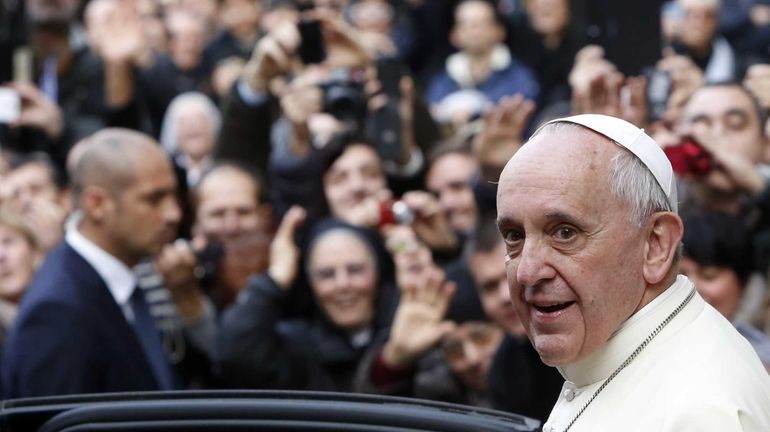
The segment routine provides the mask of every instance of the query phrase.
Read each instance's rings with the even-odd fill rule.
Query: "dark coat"
[[[65,242],[49,254],[24,297],[16,323],[5,342],[2,368],[3,398],[10,398],[85,393],[153,390],[159,389],[139,341],[101,277],[79,254]]]
[[[217,366],[225,382],[232,386],[242,388],[285,389],[340,391],[350,391],[356,369],[368,346],[353,348],[346,334],[318,315],[302,319],[280,320],[287,307],[286,302],[287,294],[268,275],[253,277],[234,304],[224,311],[217,340]]]

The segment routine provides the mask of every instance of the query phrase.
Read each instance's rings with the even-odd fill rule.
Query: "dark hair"
[[[471,237],[466,240],[465,253],[466,260],[470,260],[471,256],[478,253],[486,253],[495,249],[502,241],[502,237],[498,229],[496,222],[494,211],[486,211],[481,214]]]
[[[497,0],[460,0],[456,5],[453,12],[452,17],[452,27],[456,26],[456,13],[459,8],[466,3],[477,2],[488,5],[492,12],[495,23],[505,29],[506,27],[506,21],[504,16],[500,12],[497,6]]]
[[[67,182],[62,170],[55,164],[53,160],[48,154],[41,152],[34,152],[32,153],[20,155],[11,161],[10,167],[12,171],[28,165],[36,164],[44,167],[48,173],[50,179],[56,186],[60,190],[66,188]]]
[[[765,109],[751,91],[744,87],[740,82],[731,80],[726,80],[724,81],[718,81],[706,83],[695,90],[690,96],[687,102],[689,104],[690,101],[696,93],[703,89],[716,88],[721,87],[736,88],[743,92],[750,100],[759,121],[760,134],[764,136],[764,130],[765,124],[768,118],[767,110]]]
[[[700,265],[726,267],[735,271],[742,284],[746,283],[753,267],[752,256],[752,242],[750,234],[741,220],[731,215],[723,213],[700,211],[694,211],[682,215],[684,227],[683,246],[683,255],[695,261]]]
[[[432,165],[439,159],[448,154],[460,154],[475,157],[471,149],[472,138],[465,137],[455,134],[449,138],[440,142],[436,145],[429,149],[426,157],[428,166]]]

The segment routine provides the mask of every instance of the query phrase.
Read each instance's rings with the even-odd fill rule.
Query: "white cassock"
[[[617,431],[726,432],[737,431],[770,432],[770,377],[752,347],[735,329],[733,325],[695,293],[689,302],[649,343],[591,402],[570,428],[570,432],[591,431]],[[581,361],[559,369],[566,380],[559,398],[543,428],[543,432],[562,432],[602,384],[673,311],[685,301],[694,288],[692,282],[680,275],[672,286],[621,325],[603,348]]]

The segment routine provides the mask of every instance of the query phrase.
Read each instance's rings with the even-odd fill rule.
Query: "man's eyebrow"
[[[551,221],[559,221],[568,223],[574,225],[578,226],[582,225],[578,219],[571,215],[564,212],[558,211],[551,212],[547,212],[544,216],[546,220]]]
[[[739,114],[744,116],[748,116],[749,114],[748,110],[741,108],[736,107],[727,110],[721,115],[724,117],[731,115]]]

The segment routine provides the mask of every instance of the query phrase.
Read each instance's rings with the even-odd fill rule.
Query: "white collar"
[[[463,88],[472,88],[477,84],[473,79],[471,75],[470,62],[470,56],[461,51],[448,57],[446,63],[447,74]],[[509,49],[504,44],[499,44],[494,47],[490,54],[490,67],[492,72],[499,71],[505,69],[511,64],[512,60]]]
[[[129,299],[133,293],[136,285],[136,279],[130,268],[113,256],[82,235],[76,227],[68,228],[65,238],[66,242],[91,265],[104,281],[113,298],[118,305],[122,307],[128,304]]]
[[[704,70],[704,78],[705,82],[710,83],[726,81],[731,80],[735,78],[735,65],[736,61],[734,52],[729,43],[724,37],[717,37],[712,44],[712,53],[709,61]]]
[[[690,293],[694,288],[693,283],[683,275],[678,275],[676,281],[667,289],[624,322],[619,327],[602,348],[584,359],[572,364],[559,367],[559,371],[565,379],[574,383],[578,388],[595,383],[607,378],[638,346]],[[678,321],[683,323],[689,320],[703,308],[705,303],[701,297],[696,294],[678,316],[682,318],[689,317]],[[672,328],[677,326],[673,322],[667,327]]]

